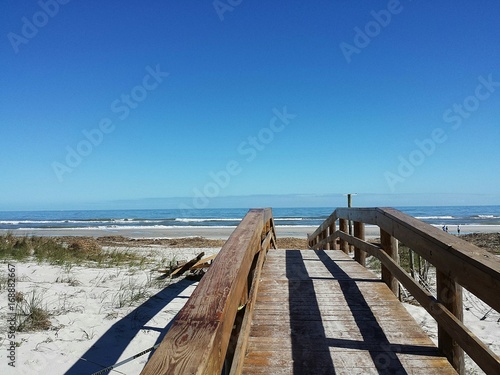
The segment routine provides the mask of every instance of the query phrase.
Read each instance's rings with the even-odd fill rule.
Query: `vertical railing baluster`
[[[339,230],[345,233],[349,232],[348,231],[348,223],[346,219],[341,218],[340,220],[339,218]],[[347,241],[346,241],[342,239],[340,241],[340,250],[347,254],[349,253],[349,247]]]
[[[361,222],[356,222],[355,220],[354,225],[354,236],[364,241],[365,239],[365,224]],[[354,259],[363,266],[365,267],[366,265],[366,252],[365,252],[360,249],[355,247],[354,252]]]
[[[393,258],[395,262],[399,264],[398,244],[398,240],[386,232],[381,229],[380,231],[381,247],[389,256]],[[382,275],[382,279],[388,286],[397,297],[399,293],[399,285],[398,281],[382,263],[381,271]]]
[[[436,270],[437,292],[437,298],[458,320],[463,321],[463,310],[462,287],[449,277],[439,270]],[[457,344],[445,330],[443,327],[438,324],[438,346],[442,353],[446,356],[457,372],[461,375],[465,374],[464,353],[463,349]]]
[[[330,242],[330,248],[333,250],[337,250],[336,238],[333,238]],[[336,230],[336,222],[334,221],[330,226],[330,234],[333,235],[335,234]]]

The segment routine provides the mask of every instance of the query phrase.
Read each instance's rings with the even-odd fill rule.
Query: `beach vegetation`
[[[26,294],[19,292],[16,295],[16,330],[19,332],[33,331],[48,330],[51,326],[50,315],[46,305],[44,303],[43,292],[35,289],[30,292],[31,293]]]
[[[81,337],[87,340],[91,340],[95,337],[96,333],[95,333],[94,329],[92,329],[87,332],[86,330],[82,329],[81,329],[83,333]]]
[[[33,259],[40,263],[44,262],[69,267],[76,265],[91,264],[99,267],[130,266],[140,266],[144,267],[148,261],[146,257],[134,253],[130,251],[119,249],[115,249],[105,250],[95,239],[86,237],[65,237],[63,238],[51,237],[27,236],[19,237],[10,233],[0,236],[0,260],[15,260],[20,261]]]
[[[399,260],[399,264],[408,274],[412,274],[412,270],[422,272],[423,268],[428,268],[428,264],[424,267],[425,260],[413,251],[413,267],[412,264],[412,257],[410,253],[412,250],[403,244],[399,242],[398,250]],[[372,256],[368,256],[366,260],[366,264],[369,269],[380,274],[381,270],[381,264],[380,260]]]
[[[118,291],[114,298],[114,305],[119,308],[132,305],[136,302],[140,300],[145,299],[149,296],[149,282],[141,283],[134,279],[130,277],[128,280],[121,283]]]
[[[135,303],[149,298],[153,289],[159,288],[163,288],[170,283],[170,279],[159,279],[153,276],[151,272],[146,273],[146,279],[142,281],[137,277],[129,276],[128,279],[123,279],[121,282],[117,292],[112,297],[112,305],[118,308],[135,305]],[[108,297],[105,296],[102,301]]]

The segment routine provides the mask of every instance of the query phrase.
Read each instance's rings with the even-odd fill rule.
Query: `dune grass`
[[[120,250],[109,250],[105,251],[94,239],[77,237],[71,238],[59,239],[55,237],[47,237],[27,236],[19,237],[9,233],[4,235],[0,236],[0,260],[14,260],[18,261],[29,260],[35,260],[38,262],[47,262],[51,264],[61,265],[70,264],[76,265],[89,264],[105,267],[124,265],[137,266],[143,265],[147,261],[146,257],[135,254],[131,252]]]
[[[33,289],[29,294],[26,295],[20,292],[16,292],[16,330],[19,332],[47,330],[51,327],[51,322],[49,318],[49,314],[42,292]]]

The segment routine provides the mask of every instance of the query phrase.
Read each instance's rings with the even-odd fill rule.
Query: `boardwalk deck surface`
[[[243,368],[243,374],[451,374],[457,374],[452,367],[384,283],[371,272],[340,251],[286,250],[271,250],[268,254],[261,276]]]

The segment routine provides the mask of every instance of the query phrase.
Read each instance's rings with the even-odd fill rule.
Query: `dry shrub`
[[[500,254],[500,233],[474,233],[470,234],[462,235],[459,237],[469,242],[490,252],[496,254]]]
[[[97,242],[97,241],[91,238],[74,238],[68,245],[68,249],[76,253],[75,256],[80,257],[89,258],[97,256],[101,254],[102,250],[101,246]]]
[[[50,316],[44,301],[44,293],[33,289],[28,295],[21,293],[16,297],[16,319],[17,331],[34,331],[47,330],[51,327]]]
[[[302,249],[307,249],[309,248],[308,244],[307,239],[290,237],[285,237],[281,238],[277,238],[277,247],[280,249],[289,249],[293,250]]]
[[[168,246],[176,248],[186,248],[190,247],[197,248],[219,248],[223,246],[226,241],[217,239],[209,239],[202,237],[191,237],[187,238],[175,238],[167,240]]]

